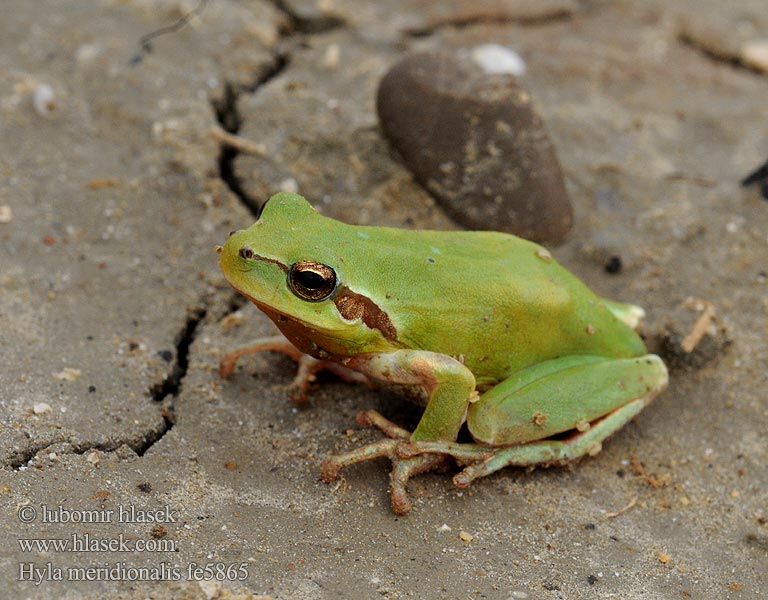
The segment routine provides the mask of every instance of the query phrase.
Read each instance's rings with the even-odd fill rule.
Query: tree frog
[[[365,378],[415,387],[424,398],[424,412],[413,433],[371,410],[358,414],[359,424],[377,426],[387,438],[326,459],[321,466],[321,477],[330,483],[348,465],[384,455],[392,460],[390,489],[393,511],[405,515],[412,507],[405,488],[410,477],[442,466],[450,456],[464,468],[453,479],[460,487],[509,465],[522,466],[557,464],[600,452],[602,442],[636,415],[667,386],[668,372],[660,357],[648,353],[635,329],[644,313],[640,307],[601,298],[561,265],[542,246],[511,235],[495,232],[437,231],[349,225],[319,214],[302,196],[283,192],[269,199],[255,225],[232,233],[220,251],[220,268],[231,285],[247,297],[273,321],[285,337],[267,338],[223,357],[220,372],[227,377],[240,355],[267,350],[280,350],[300,361],[298,384],[304,390],[314,371],[330,367],[338,372],[362,374]],[[465,423],[474,442],[460,443],[456,439]]]

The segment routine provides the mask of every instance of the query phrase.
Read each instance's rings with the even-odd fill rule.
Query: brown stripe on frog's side
[[[363,295],[354,292],[342,285],[333,300],[341,316],[348,320],[361,319],[364,324],[372,329],[378,329],[387,340],[394,342],[397,338],[397,331],[386,312],[369,298]]]

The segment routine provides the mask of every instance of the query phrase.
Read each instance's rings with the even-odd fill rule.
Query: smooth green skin
[[[643,342],[631,327],[643,314],[638,307],[601,299],[538,245],[510,235],[493,232],[421,231],[348,225],[318,214],[302,196],[283,192],[270,198],[256,224],[230,235],[220,255],[221,269],[232,286],[254,301],[298,348],[318,358],[336,361],[379,380],[423,387],[429,400],[411,441],[454,442],[465,419],[473,438],[483,446],[531,448],[508,458],[504,464],[529,464],[551,461],[563,442],[540,441],[570,429],[588,430],[589,423],[607,415],[596,444],[634,415],[667,384],[667,372],[659,357],[647,355]],[[292,293],[286,278],[291,264],[307,259],[333,267],[339,279],[335,294],[325,301],[309,302]],[[344,319],[333,300],[348,290],[369,300],[364,318]],[[590,449],[570,449],[553,458],[572,458]],[[251,249],[255,256],[248,260],[239,255],[242,248]],[[387,317],[391,327],[381,326]]]

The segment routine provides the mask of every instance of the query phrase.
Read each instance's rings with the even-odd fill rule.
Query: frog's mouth
[[[336,332],[324,328],[320,328],[316,325],[293,315],[288,314],[260,301],[256,300],[253,296],[238,290],[242,294],[270,319],[285,337],[302,352],[318,358],[328,358],[334,355],[347,355],[348,353],[345,347],[338,342],[340,338]]]

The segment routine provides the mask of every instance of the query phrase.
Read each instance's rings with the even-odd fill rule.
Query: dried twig
[[[215,126],[210,129],[210,135],[218,141],[237,150],[242,153],[261,157],[265,156],[267,152],[265,147],[261,144],[255,143],[243,137],[228,132],[219,126]]]
[[[634,496],[627,505],[615,512],[607,513],[605,518],[614,518],[626,512],[635,506],[638,500],[638,496]]]
[[[698,344],[708,329],[715,315],[715,307],[711,302],[704,300],[699,301],[704,305],[704,310],[697,320],[689,334],[685,337],[681,343],[681,348],[688,353],[692,352]]]

